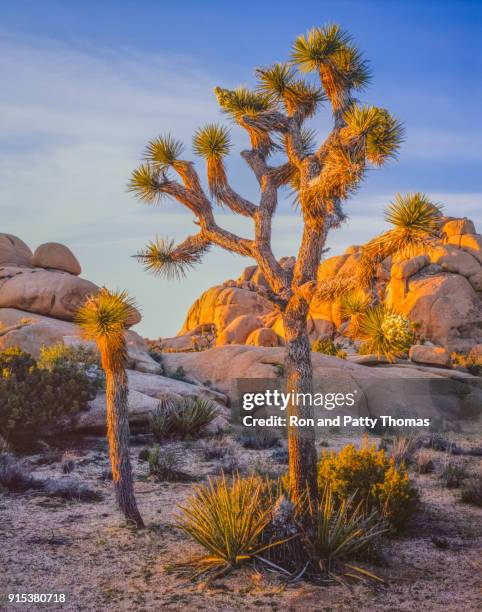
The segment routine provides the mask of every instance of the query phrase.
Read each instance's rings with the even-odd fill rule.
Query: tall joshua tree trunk
[[[289,305],[283,316],[286,345],[285,365],[286,379],[286,391],[293,394],[288,407],[288,423],[293,416],[305,419],[313,418],[313,409],[310,403],[297,400],[297,394],[311,394],[313,389],[312,382],[312,371],[311,350],[307,330],[307,303],[298,301],[293,305]],[[316,454],[314,428],[309,426],[301,427],[288,425],[288,436],[290,488],[293,501],[300,501],[308,493],[311,499],[315,501],[317,494],[317,458]]]
[[[403,131],[400,123],[383,108],[360,105],[352,94],[363,89],[371,77],[366,62],[348,34],[335,24],[313,29],[295,40],[289,62],[255,70],[259,81],[254,91],[241,87],[231,90],[216,87],[215,91],[221,110],[247,132],[252,148],[240,152],[259,184],[259,201],[255,203],[238,194],[231,186],[224,163],[232,145],[229,131],[225,126],[209,124],[196,131],[193,138],[193,151],[206,160],[209,194],[204,190],[194,163],[182,157],[183,145],[170,135],[158,137],[148,143],[144,163],[133,172],[129,187],[144,201],[156,204],[163,196],[175,199],[192,213],[198,231],[176,246],[172,240],[156,240],[137,255],[148,270],[167,278],[181,277],[213,246],[254,259],[270,287],[264,294],[283,315],[287,349],[286,364],[289,392],[310,394],[312,385],[312,367],[306,324],[310,300],[320,294],[316,284],[317,270],[329,230],[338,228],[346,218],[342,204],[359,186],[370,166],[380,166],[396,153],[402,139]],[[303,235],[293,271],[287,270],[276,260],[272,247],[272,222],[278,205],[278,191],[288,185],[295,192],[302,218]],[[296,499],[307,490],[316,498],[316,458],[313,428],[293,429],[289,430],[289,452],[291,487]],[[254,232],[251,238],[239,236],[218,225],[214,205],[220,205],[252,221]],[[332,130],[323,142],[315,143],[314,133],[304,123],[316,115],[321,103],[330,102],[333,120]],[[311,407],[295,402],[290,406],[290,415],[311,418]],[[273,166],[272,153],[282,150],[285,160]],[[320,85],[304,79],[303,73],[317,73]]]
[[[102,367],[106,376],[107,435],[114,487],[118,506],[127,520],[139,527],[143,528],[144,524],[138,509],[134,493],[132,473],[129,452],[128,391],[128,380],[126,371],[127,353],[125,330],[133,321],[134,303],[125,292],[112,293],[103,287],[97,295],[89,297],[76,314],[76,321],[81,328],[85,338],[96,342],[101,358]]]
[[[143,521],[139,512],[134,494],[131,463],[129,453],[128,391],[127,375],[124,368],[109,369],[105,368],[106,378],[107,426],[107,435],[114,487],[117,503],[127,520],[133,523],[138,527],[144,527]]]

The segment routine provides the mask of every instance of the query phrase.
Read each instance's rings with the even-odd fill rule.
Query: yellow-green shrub
[[[381,513],[393,526],[400,527],[414,510],[418,497],[417,493],[410,481],[404,465],[397,465],[392,458],[388,458],[383,450],[377,450],[374,444],[370,446],[366,440],[361,448],[357,449],[353,444],[345,446],[338,454],[324,452],[318,466],[318,484],[320,490],[324,490],[326,484],[330,486],[336,498],[340,500],[345,499],[354,494],[358,500],[363,500],[367,505],[367,510],[378,509]]]

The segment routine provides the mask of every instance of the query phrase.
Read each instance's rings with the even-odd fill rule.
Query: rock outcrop
[[[419,335],[451,352],[468,352],[474,344],[482,343],[482,238],[476,231],[473,222],[465,218],[446,218],[442,224],[440,241],[425,254],[393,263],[389,257],[379,265],[376,272],[377,293],[387,306],[392,307],[417,324]],[[194,304],[189,311],[185,322],[177,337],[163,339],[162,348],[170,350],[190,350],[191,341],[185,336],[201,324],[214,324],[217,334],[216,345],[241,344],[276,346],[273,333],[279,346],[284,345],[284,326],[280,315],[266,297],[267,283],[257,266],[248,266],[237,281],[230,281],[206,291]],[[343,335],[345,323],[341,318],[337,303],[322,301],[316,298],[311,303],[307,329],[312,340]],[[319,284],[341,277],[349,277],[355,274],[360,260],[362,246],[349,246],[344,253],[324,260],[319,266],[317,278]],[[280,262],[287,270],[293,267],[295,258],[283,258]],[[273,330],[269,335],[267,329]]]
[[[414,365],[392,364],[371,368],[317,353],[312,353],[314,393],[339,392],[354,392],[359,398],[352,410],[322,411],[326,417],[341,413],[374,416],[384,415],[423,418],[430,418],[435,427],[442,422],[464,424],[470,429],[474,421],[482,416],[482,389],[478,378],[458,371]],[[182,366],[187,375],[202,380],[210,379],[213,386],[229,396],[233,406],[239,405],[240,391],[239,380],[249,380],[249,391],[265,391],[270,380],[282,387],[284,348],[268,348],[238,345],[217,347],[201,353],[171,353],[163,355],[166,368],[173,371]],[[256,380],[260,380],[260,388],[256,388]]]
[[[81,267],[77,259],[70,249],[64,245],[57,243],[51,242],[40,245],[35,251],[32,260],[32,264],[36,267],[66,271],[74,275],[80,275],[81,271]]]

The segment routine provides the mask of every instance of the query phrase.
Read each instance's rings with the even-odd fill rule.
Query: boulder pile
[[[445,218],[441,227],[441,236],[436,245],[426,249],[428,253],[393,263],[389,257],[380,264],[376,273],[377,293],[388,307],[393,307],[417,325],[418,333],[428,342],[449,352],[468,352],[482,342],[482,236],[476,232],[473,222],[465,218]],[[165,350],[189,351],[202,335],[202,328],[211,325],[216,329],[216,336],[211,345],[245,344],[272,347],[284,345],[284,331],[281,316],[265,296],[267,283],[257,266],[250,266],[245,269],[239,278],[211,288],[204,292],[189,310],[184,324],[176,337],[163,339],[161,347]],[[341,319],[337,303],[314,299],[311,303],[308,326],[311,341],[321,338],[333,338],[342,342],[345,322]],[[362,246],[349,246],[344,253],[324,260],[318,268],[318,281],[320,285],[335,278],[352,276],[356,271],[361,257]],[[294,266],[294,257],[280,260],[285,269]],[[447,360],[435,351],[433,364],[437,365]],[[425,349],[425,359],[430,358],[429,351]]]

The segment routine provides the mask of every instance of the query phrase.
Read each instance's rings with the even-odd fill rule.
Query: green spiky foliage
[[[398,260],[406,259],[427,252],[427,248],[434,244],[440,233],[440,224],[442,213],[441,207],[433,203],[425,194],[418,192],[417,193],[397,194],[394,200],[385,211],[385,220],[393,225],[393,229],[387,231],[371,240],[363,247],[361,263],[362,276],[367,283],[374,274],[377,264],[389,257]]]
[[[296,79],[296,70],[288,64],[283,64],[277,63],[270,67],[266,68],[257,68],[256,73],[259,82],[257,91],[268,98],[273,105],[282,103],[288,114],[291,115],[297,110],[302,108],[306,117],[312,116],[316,111],[320,103],[326,99],[321,89],[301,79]]]
[[[175,279],[179,280],[185,276],[188,270],[201,260],[202,256],[208,250],[209,245],[203,241],[195,237],[189,238],[177,246],[172,239],[155,237],[156,239],[149,242],[146,248],[138,252],[134,257],[144,265],[145,270],[152,273],[157,276],[171,280]]]
[[[361,288],[356,288],[341,295],[339,299],[339,307],[341,318],[350,322],[347,332],[349,336],[356,337],[358,333],[360,321],[367,308],[369,307],[371,300],[370,296]]]
[[[156,168],[161,171],[165,171],[170,167],[174,166],[179,159],[182,153],[184,148],[182,143],[169,134],[165,136],[160,136],[150,141],[147,146],[145,156],[146,160]]]
[[[126,291],[110,291],[103,286],[97,294],[87,298],[76,314],[75,322],[81,327],[83,338],[96,342],[102,359],[102,365],[105,370],[111,370],[117,367],[124,367],[127,359],[127,353],[124,334],[126,329],[137,320],[136,302],[130,297]]]
[[[391,361],[396,357],[401,357],[407,352],[414,339],[413,329],[409,320],[395,311],[386,307],[385,305],[379,304],[365,310],[363,314],[359,317],[357,335],[358,339],[364,340],[363,353],[375,354],[380,357],[382,356]]]
[[[335,499],[331,488],[328,483],[324,488],[320,502],[311,508],[311,512],[313,519],[314,529],[304,535],[303,542],[307,553],[314,567],[318,569],[323,575],[334,579],[338,581],[344,577],[361,580],[368,578],[383,582],[378,576],[357,565],[352,564],[352,560],[364,552],[366,553],[379,537],[389,530],[376,511],[366,514],[363,500],[355,504],[355,495],[339,500]]]
[[[258,477],[241,478],[237,473],[229,484],[224,474],[214,481],[208,478],[208,484],[195,487],[194,494],[185,505],[180,506],[181,513],[177,518],[178,526],[204,548],[207,554],[172,567],[177,571],[196,577],[204,575],[219,576],[227,573],[236,567],[252,559],[265,550],[282,543],[277,541],[267,545],[263,544],[262,537],[263,532],[271,520],[272,509],[265,491],[266,484]]]
[[[256,148],[260,147],[269,150],[273,147],[273,143],[266,132],[254,126],[247,124],[244,118],[246,116],[256,116],[265,111],[269,110],[271,106],[270,98],[268,95],[250,90],[244,87],[239,87],[233,90],[216,87],[214,91],[218,102],[223,112],[227,114],[236,122],[247,130],[250,136],[252,147]]]
[[[347,138],[363,136],[365,153],[368,160],[375,165],[380,166],[389,158],[395,156],[404,138],[404,129],[402,124],[398,121],[385,109],[372,106],[361,106],[353,103],[344,114],[344,118],[346,125],[342,132]]]
[[[208,182],[212,195],[216,197],[220,189],[226,186],[227,180],[223,160],[229,153],[231,146],[231,142],[229,130],[223,126],[212,124],[208,124],[195,132],[193,139],[193,148],[195,153],[205,159],[207,164],[207,172]]]
[[[165,174],[161,173],[150,165],[146,163],[141,165],[133,171],[128,186],[128,190],[135,193],[140,200],[149,203],[158,204],[163,194],[159,189],[160,181],[164,178],[165,180]]]
[[[351,89],[359,90],[366,86],[370,78],[368,65],[352,42],[351,37],[337,25],[330,24],[324,27],[312,29],[306,36],[302,35],[297,38],[294,44],[291,57],[293,63],[303,72],[318,72],[325,92],[335,111],[340,110],[348,103]]]

